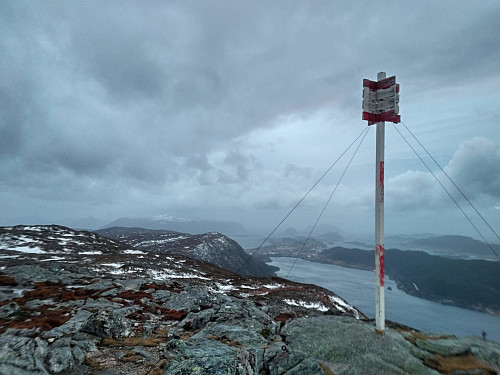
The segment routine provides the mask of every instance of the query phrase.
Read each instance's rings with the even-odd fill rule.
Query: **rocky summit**
[[[424,333],[390,322],[385,333],[378,333],[363,313],[337,295],[320,287],[291,282],[280,278],[243,276],[182,254],[149,252],[87,232],[80,232],[57,226],[19,226],[0,228],[0,375],[84,374],[106,375],[213,374],[318,374],[497,374],[500,366],[500,344],[476,337],[461,338]]]

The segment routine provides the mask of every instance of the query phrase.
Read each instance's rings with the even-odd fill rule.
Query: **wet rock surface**
[[[75,374],[113,375],[124,374],[385,374],[497,374],[500,366],[500,344],[476,337],[461,338],[426,334],[392,323],[383,334],[377,333],[373,325],[361,312],[333,293],[317,286],[295,283],[279,278],[255,278],[238,275],[206,263],[174,254],[153,254],[118,246],[108,251],[106,247],[95,247],[100,238],[92,237],[92,249],[70,247],[70,251],[57,250],[30,253],[16,250],[0,249],[0,285],[3,295],[0,305],[0,375]]]

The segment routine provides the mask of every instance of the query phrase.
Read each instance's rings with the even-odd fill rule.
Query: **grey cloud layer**
[[[500,7],[494,2],[481,5],[425,1],[412,4],[393,2],[382,7],[369,1],[356,3],[322,1],[311,3],[299,1],[279,1],[263,4],[245,1],[64,2],[3,1],[0,6],[0,185],[5,192],[11,189],[24,190],[27,195],[50,199],[75,194],[89,200],[97,198],[88,186],[94,180],[94,191],[101,191],[103,200],[119,190],[125,199],[137,193],[141,197],[156,193],[164,187],[173,197],[182,181],[216,197],[222,183],[251,195],[252,184],[281,175],[313,175],[314,166],[295,167],[284,160],[284,170],[263,172],[264,157],[243,149],[245,137],[256,130],[275,127],[278,120],[293,114],[306,114],[327,108],[339,117],[359,118],[361,78],[372,77],[381,67],[389,72],[402,70],[402,78],[414,92],[442,85],[450,87],[497,74],[500,58],[500,37],[497,29]],[[496,195],[498,180],[488,181],[477,169],[478,179],[487,184],[487,194]],[[266,201],[278,206],[276,197],[264,196],[254,204]],[[451,162],[450,167],[460,180],[460,169]],[[460,149],[454,160],[459,163]]]

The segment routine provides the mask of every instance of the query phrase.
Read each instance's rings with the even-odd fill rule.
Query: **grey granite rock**
[[[122,315],[117,313],[105,311],[99,311],[88,318],[88,320],[81,326],[80,330],[83,332],[89,333],[99,337],[107,337],[114,338],[125,337],[129,335],[131,331],[131,323]]]
[[[199,312],[203,307],[207,307],[212,306],[213,302],[216,297],[212,294],[205,288],[199,287],[189,287],[180,293],[172,293],[171,297],[162,305],[162,307],[174,310],[181,311],[186,311]]]
[[[415,343],[416,346],[424,350],[433,354],[438,354],[442,356],[446,356],[463,355],[470,351],[470,346],[466,343],[453,337],[452,338],[427,340],[421,339],[417,339]]]
[[[2,319],[11,318],[19,313],[20,309],[19,305],[15,302],[11,302],[2,306],[0,306],[0,319]]]
[[[175,347],[179,354],[172,359],[167,365],[165,369],[165,374],[174,375],[189,375],[193,374],[216,375],[231,375],[235,374],[248,375],[259,374],[256,364],[255,355],[246,349],[242,348],[235,348],[215,340],[203,339],[199,339],[194,342],[188,342]]]
[[[5,334],[0,337],[0,374],[5,375],[16,375],[27,374],[34,375],[49,374],[44,365],[44,361],[48,354],[48,343],[39,338],[33,338],[20,336],[6,335]]]
[[[338,375],[345,374],[436,374],[436,372],[423,365],[420,360],[410,355],[411,344],[400,334],[391,330],[387,330],[382,334],[377,333],[373,325],[348,317],[342,317],[322,316],[324,317],[304,318],[296,319],[287,323],[282,331],[287,345],[287,351],[289,356],[302,354],[305,358],[312,358],[332,364],[329,369]],[[278,356],[271,360],[270,368],[280,366],[280,362],[287,360],[285,356]]]

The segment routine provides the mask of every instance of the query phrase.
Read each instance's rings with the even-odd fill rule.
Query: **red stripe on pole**
[[[381,189],[380,197],[379,197],[381,202],[383,202],[384,198],[384,161],[380,161],[380,173],[379,177],[380,181],[380,191]]]
[[[379,259],[379,265],[380,269],[379,276],[380,286],[384,286],[385,264],[384,266],[384,245],[377,245],[376,250],[377,248],[377,255]]]

